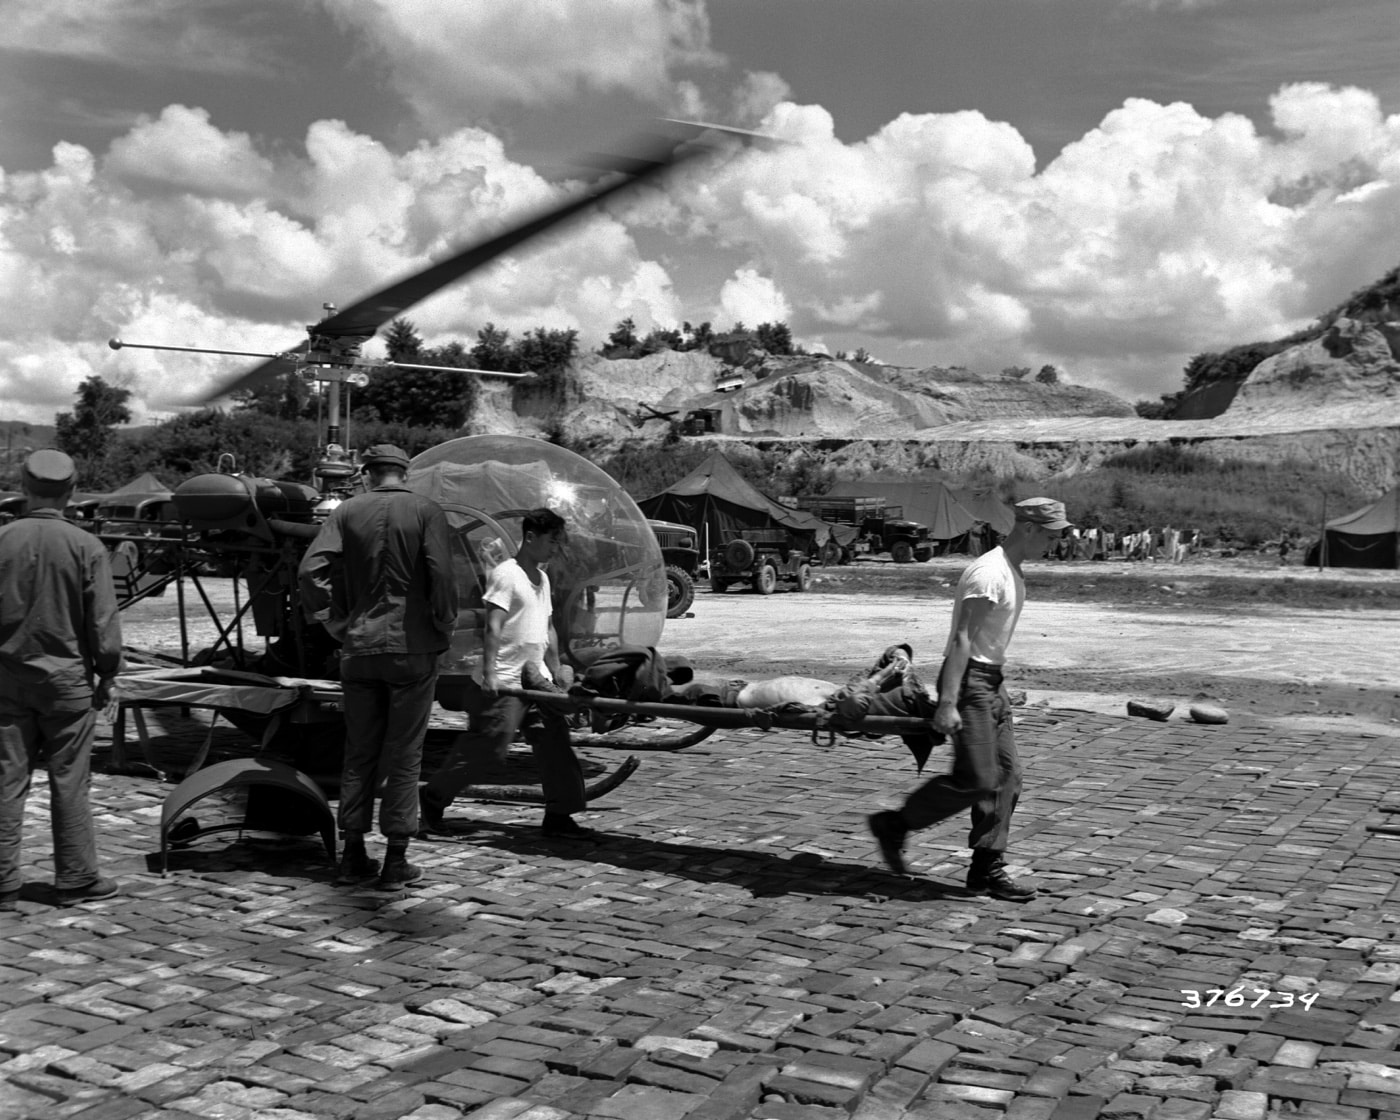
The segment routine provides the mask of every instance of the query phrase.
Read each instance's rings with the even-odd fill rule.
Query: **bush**
[[[1158,444],[1129,449],[1108,459],[1101,467],[1034,486],[1065,501],[1071,518],[1079,525],[1104,527],[1117,531],[1167,525],[1199,530],[1225,544],[1255,547],[1287,530],[1298,536],[1316,535],[1319,530],[1323,495],[1327,494],[1328,509],[1333,515],[1365,503],[1365,496],[1350,479],[1297,460],[1271,464],[1218,460],[1186,446]],[[1030,496],[1027,483],[1017,485],[1018,496]]]

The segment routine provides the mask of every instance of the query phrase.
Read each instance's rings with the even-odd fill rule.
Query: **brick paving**
[[[863,826],[866,812],[894,804],[917,779],[898,739],[816,745],[797,732],[725,732],[676,755],[645,755],[640,771],[584,819],[605,834],[584,843],[541,839],[534,806],[458,802],[452,811],[479,824],[454,840],[414,846],[428,877],[401,897],[334,887],[317,838],[206,837],[175,856],[168,878],[152,870],[164,786],[152,779],[99,773],[94,790],[106,868],[124,882],[120,899],[63,910],[46,904],[39,882],[50,879],[44,783],[31,796],[26,901],[0,921],[0,1116],[32,1119],[476,1120],[784,1120],[981,1120],[1265,1120],[1270,1117],[1400,1120],[1400,838],[1370,830],[1400,780],[1395,737],[1289,735],[1276,729],[1155,723],[1081,713],[1028,711],[1018,716],[1029,785],[1016,819],[1015,869],[1033,871],[1042,895],[1025,906],[968,897],[959,890],[967,859],[962,821],[918,834],[909,852],[923,880],[899,880],[882,871]],[[590,763],[616,765],[617,753],[593,748]]]

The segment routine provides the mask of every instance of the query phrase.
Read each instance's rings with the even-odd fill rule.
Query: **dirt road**
[[[1400,735],[1400,610],[1295,606],[1253,601],[1248,608],[1217,609],[1214,603],[1166,593],[1159,604],[1115,600],[1115,580],[1100,577],[1077,599],[1029,598],[1013,646],[1009,674],[1033,704],[1121,713],[1130,698],[1173,700],[1181,717],[1194,696],[1203,693],[1223,703],[1235,719],[1281,719],[1322,732],[1340,726]],[[840,682],[870,663],[888,644],[907,640],[914,648],[917,662],[932,676],[945,643],[956,564],[943,571],[931,565],[921,568],[917,591],[894,594],[817,591],[761,596],[747,590],[699,591],[689,617],[668,621],[661,643],[662,651],[683,654],[705,671],[751,679],[793,674]],[[178,615],[174,593],[133,607],[123,618],[128,645],[179,650]],[[213,641],[214,630],[191,612],[193,649]],[[211,597],[226,611],[233,599],[228,581],[208,581]],[[1054,576],[1083,581],[1089,566]],[[822,579],[857,579],[837,568]],[[1198,567],[1187,574],[1219,577]]]
[[[1400,631],[1400,612],[1387,610],[1309,609],[1259,605],[1246,612],[1210,610],[1178,600],[1152,609],[1097,601],[1037,602],[1032,598],[1024,610],[1013,645],[1010,675],[1031,693],[1030,702],[1123,713],[1127,698],[1170,699],[1184,712],[1193,695],[1206,693],[1240,716],[1293,717],[1293,721],[1334,727],[1339,716],[1400,733],[1400,645],[1387,637]],[[682,653],[706,669],[738,676],[806,675],[839,681],[870,663],[886,645],[908,640],[921,666],[936,666],[946,639],[952,588],[929,597],[816,593],[760,596],[747,591],[697,594],[691,617],[668,622],[662,647]]]

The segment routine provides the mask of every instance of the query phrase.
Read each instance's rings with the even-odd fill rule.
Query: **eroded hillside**
[[[1400,321],[1338,317],[1321,333],[1262,362],[1232,394],[1231,405],[1218,416],[1185,420],[1140,419],[1128,402],[1105,391],[942,368],[910,369],[812,356],[774,357],[760,354],[738,367],[708,353],[666,351],[636,359],[609,360],[593,354],[580,360],[562,379],[562,393],[528,381],[509,387],[484,387],[474,430],[551,436],[602,455],[629,445],[661,444],[684,430],[686,439],[753,445],[817,459],[846,478],[884,470],[975,471],[1038,477],[1089,469],[1127,447],[1156,441],[1189,444],[1222,459],[1279,462],[1298,456],[1349,475],[1369,490],[1383,491],[1400,469]],[[682,428],[687,418],[703,421]]]

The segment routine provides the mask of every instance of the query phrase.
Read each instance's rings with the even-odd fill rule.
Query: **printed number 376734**
[[[1247,1006],[1253,1008],[1264,1006],[1274,1009],[1287,1008],[1297,1003],[1310,1010],[1320,994],[1316,992],[1296,994],[1292,992],[1253,988],[1235,988],[1230,990],[1220,989],[1209,989],[1204,992],[1188,989],[1181,990],[1184,997],[1183,1006],[1190,1008],[1210,1007],[1218,1002],[1229,1007]],[[1271,997],[1279,1001],[1265,1004]]]

